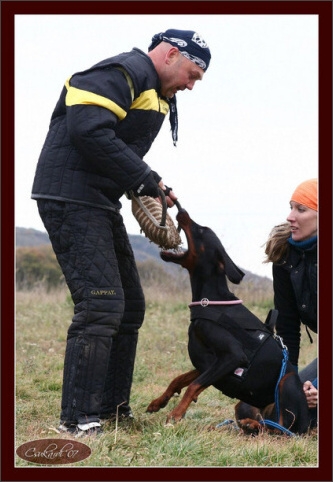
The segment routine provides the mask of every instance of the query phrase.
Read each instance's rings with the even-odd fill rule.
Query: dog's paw
[[[168,415],[166,421],[167,425],[169,423],[175,423],[179,422],[185,417],[185,413],[175,410],[172,410]]]
[[[168,403],[169,399],[168,397],[164,397],[162,396],[152,401],[147,408],[146,412],[152,413],[157,412],[162,408],[164,408]]]
[[[244,418],[246,419],[237,420],[237,423],[241,430],[243,430],[244,434],[251,435],[258,435],[262,430],[263,429],[261,424],[257,421],[249,418]]]
[[[149,405],[146,410],[146,412],[151,413],[157,412],[159,411],[161,407],[154,401],[156,400],[152,401]]]

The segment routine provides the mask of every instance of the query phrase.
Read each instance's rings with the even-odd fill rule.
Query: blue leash
[[[285,374],[288,360],[288,352],[287,348],[283,343],[282,338],[276,335],[275,334],[275,338],[281,343],[283,353],[283,357],[280,374],[276,385],[275,392],[275,397],[276,415],[277,421],[279,418],[280,411],[279,404],[279,384],[281,380]]]
[[[282,338],[276,335],[275,334],[275,338],[280,342],[282,348],[283,356],[280,374],[275,388],[275,397],[276,417],[278,421],[280,412],[279,405],[279,384],[281,380],[285,374],[288,360],[288,352],[287,347],[283,343]],[[295,436],[295,434],[281,425],[277,423],[267,419],[265,420],[261,420],[259,423],[263,425],[267,425],[277,429],[290,436]],[[236,422],[230,419],[228,419],[215,426],[218,428],[225,425],[229,425]]]
[[[263,425],[267,425],[277,429],[290,436],[295,436],[297,435],[279,424],[270,420],[266,419],[267,420],[260,420],[260,422],[259,423]]]

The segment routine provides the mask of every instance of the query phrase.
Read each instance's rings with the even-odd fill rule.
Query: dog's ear
[[[245,274],[238,266],[234,263],[226,252],[222,244],[221,244],[219,248],[219,255],[224,265],[224,269],[227,276],[229,280],[230,281],[235,284],[239,284],[242,280]]]

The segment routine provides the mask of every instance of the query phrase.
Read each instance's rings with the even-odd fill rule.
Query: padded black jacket
[[[317,334],[317,242],[313,246],[307,249],[302,249],[291,245],[287,256],[278,264],[273,264],[273,275],[274,299],[275,307],[279,312],[276,324],[276,330],[278,335],[282,337],[285,344],[288,347],[290,362],[297,367],[300,347],[300,328],[302,323]]]
[[[142,159],[150,148],[169,110],[169,103],[159,95],[160,83],[156,70],[149,56],[135,47],[131,52],[124,53],[105,60],[85,71],[74,74],[66,83],[52,115],[48,133],[38,161],[32,191],[32,199],[42,198],[86,204],[113,210],[121,207],[120,198],[125,192],[139,186],[141,182],[149,173],[151,169]]]

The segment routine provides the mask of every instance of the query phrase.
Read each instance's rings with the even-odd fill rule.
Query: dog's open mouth
[[[160,253],[160,257],[165,261],[180,262],[184,259],[188,251],[186,250],[162,250]]]
[[[189,251],[180,248],[176,248],[178,249],[162,250],[160,253],[161,258],[165,261],[169,261],[177,263],[181,263],[181,262],[186,256]],[[178,213],[176,217],[178,224],[178,231],[183,230],[187,239],[187,229],[191,220],[186,210],[181,208]]]

